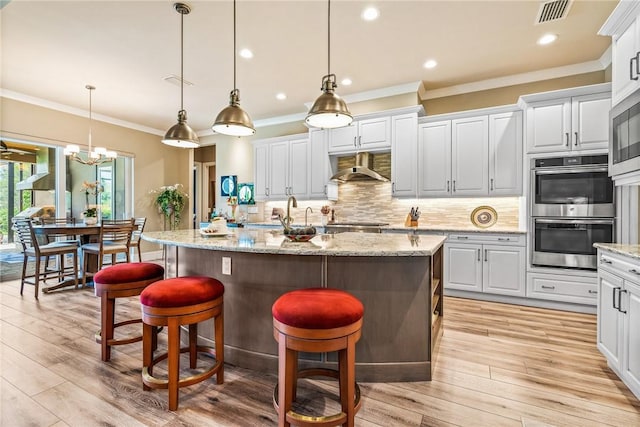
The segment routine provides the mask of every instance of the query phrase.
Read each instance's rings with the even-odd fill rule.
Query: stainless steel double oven
[[[614,185],[608,174],[608,155],[589,156],[558,157],[533,159],[531,174],[532,264],[536,266],[589,269],[593,270],[597,269],[596,251],[592,243],[601,242],[613,243],[615,235],[615,212]]]

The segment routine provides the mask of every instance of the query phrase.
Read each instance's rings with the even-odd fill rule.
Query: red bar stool
[[[361,335],[362,322],[364,310],[362,303],[349,293],[337,289],[321,288],[310,288],[288,292],[281,296],[272,307],[274,336],[278,344],[279,365],[278,370],[278,384],[274,392],[273,403],[278,415],[278,426],[288,426],[292,423],[297,426],[332,426],[341,425],[354,426],[354,418],[360,407],[360,391],[355,379],[355,345]],[[292,402],[296,399],[297,379],[312,376],[326,376],[338,379],[342,412],[327,416],[306,416],[292,411]],[[312,353],[338,351],[338,370],[319,368],[299,370],[297,356],[299,351]]]
[[[144,390],[157,389],[168,389],[169,399],[169,410],[178,410],[178,388],[192,385],[207,379],[216,374],[217,383],[222,385],[224,372],[224,340],[223,301],[224,287],[221,282],[213,278],[197,276],[187,276],[162,280],[154,283],[143,290],[140,296],[143,325],[143,364],[142,377]],[[216,363],[206,371],[183,379],[179,377],[180,367],[178,363],[182,352],[189,352],[191,370],[196,368],[198,351],[215,356]],[[215,348],[197,345],[197,323],[214,317],[215,339]],[[168,326],[168,351],[154,358],[154,329],[160,326]],[[167,380],[162,380],[153,376],[153,366],[167,358]],[[181,325],[189,325],[189,347],[180,348],[180,329]]]
[[[164,275],[164,268],[158,264],[150,263],[124,263],[111,266],[98,271],[94,276],[94,289],[95,295],[101,297],[101,328],[95,335],[96,342],[101,343],[101,355],[102,361],[109,361],[111,356],[111,346],[129,344],[143,340],[142,334],[125,339],[114,339],[114,331],[116,327],[143,322],[140,318],[115,323],[115,299],[140,295],[144,288],[156,281],[163,279]]]

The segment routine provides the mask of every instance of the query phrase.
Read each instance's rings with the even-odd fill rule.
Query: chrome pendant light
[[[162,141],[165,144],[172,146],[184,148],[197,148],[200,146],[198,138],[196,134],[187,124],[187,114],[183,106],[183,90],[184,86],[183,69],[183,25],[184,15],[190,14],[190,7],[183,3],[175,3],[174,8],[181,16],[181,73],[180,77],[181,95],[181,107],[178,113],[178,123],[171,127],[166,133]]]
[[[337,87],[336,80],[336,76],[330,72],[330,0],[328,0],[328,73],[322,79],[322,93],[314,103],[305,120],[308,126],[318,128],[324,128],[326,129],[347,126],[352,122],[353,118],[347,107],[345,101],[334,92]]]
[[[117,157],[117,153],[114,151],[110,151],[103,147],[95,147],[95,151],[92,146],[92,91],[96,89],[93,85],[86,85],[85,87],[89,92],[89,123],[88,146],[88,154],[86,160],[80,156],[80,148],[78,145],[70,144],[64,150],[64,154],[68,156],[73,160],[79,163],[91,166],[109,162]]]
[[[213,132],[234,136],[249,136],[255,134],[255,129],[250,117],[240,106],[239,90],[236,85],[236,1],[234,0],[233,5],[233,26],[234,32],[233,41],[233,60],[234,68],[233,72],[234,82],[234,88],[230,93],[230,100],[229,105],[218,114],[212,127]]]

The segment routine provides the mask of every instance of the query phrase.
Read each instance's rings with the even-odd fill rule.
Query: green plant
[[[176,184],[172,186],[164,186],[159,189],[161,190],[154,190],[151,192],[154,196],[154,203],[162,214],[170,221],[171,228],[174,229],[179,225],[181,218],[181,213],[185,206],[188,197],[187,194],[181,191],[182,185],[180,184]]]
[[[96,217],[97,217],[97,208],[88,208],[83,212],[85,218]]]

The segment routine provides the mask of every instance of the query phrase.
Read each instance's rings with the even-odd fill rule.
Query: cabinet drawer
[[[547,275],[536,273],[529,273],[527,276],[527,296],[536,298],[568,302],[595,305],[597,301],[597,279],[586,277],[571,277],[559,278],[554,275]]]
[[[640,284],[640,260],[636,261],[632,258],[621,256],[607,252],[599,251],[598,264],[598,268],[609,272],[630,281]]]
[[[449,242],[466,243],[464,242],[473,243],[480,243],[495,244],[519,246],[525,246],[525,236],[517,234],[497,234],[480,232],[478,233],[450,233],[447,241]]]

